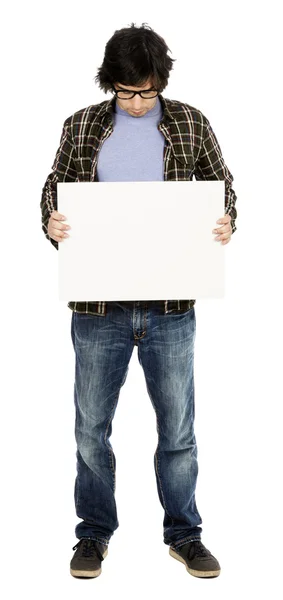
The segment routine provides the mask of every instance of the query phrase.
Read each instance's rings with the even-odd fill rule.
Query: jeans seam
[[[158,443],[155,454],[156,471],[158,479],[160,484],[160,488],[164,504],[164,508],[166,511],[172,522],[172,525],[174,525],[174,520],[172,516],[170,514],[167,508],[164,495],[161,479],[158,467],[159,465],[158,450],[159,440]],[[151,392],[148,385],[147,386],[148,393],[150,397],[150,398],[155,409],[156,415],[157,427],[158,437],[159,439],[159,421],[158,419],[159,415],[157,407],[154,402]],[[141,361],[142,363],[142,358]]]
[[[112,406],[109,419],[107,423],[107,424],[104,436],[105,445],[106,445],[108,450],[108,454],[111,472],[112,472],[113,480],[113,488],[115,494],[116,484],[116,480],[114,463],[113,456],[113,450],[108,446],[107,441],[106,439],[110,423],[113,417],[114,410],[117,403],[119,397],[119,393],[118,393]]]
[[[171,519],[173,525],[173,519],[168,510],[166,504],[162,485],[161,478],[159,471],[159,460],[158,449],[159,441],[158,443],[155,454],[156,470],[160,485],[160,487],[164,504],[164,507],[168,515]],[[150,390],[148,388],[148,392],[155,407],[157,424],[158,436],[159,438],[159,428],[158,411],[156,406],[153,400]]]

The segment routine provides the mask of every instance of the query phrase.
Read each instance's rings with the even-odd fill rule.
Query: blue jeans
[[[74,495],[77,516],[83,520],[75,526],[76,538],[90,537],[106,545],[119,525],[115,497],[115,481],[116,461],[110,440],[112,424],[121,388],[125,382],[133,349],[137,345],[139,362],[143,368],[148,393],[156,414],[158,444],[153,458],[159,499],[164,510],[163,530],[164,534],[164,543],[176,549],[188,541],[201,538],[201,519],[195,502],[195,490],[198,471],[197,448],[194,430],[194,347],[196,327],[195,307],[180,312],[164,313],[162,305],[154,301],[108,302],[106,316],[82,314],[73,311],[71,331],[76,360],[75,371],[74,398],[76,414],[75,427],[77,470]]]

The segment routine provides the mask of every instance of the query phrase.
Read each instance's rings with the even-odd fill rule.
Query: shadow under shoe
[[[220,573],[221,569],[218,561],[202,543],[200,540],[194,540],[183,545],[177,549],[170,547],[169,550],[169,554],[174,558],[185,564],[187,571],[192,575],[198,577],[217,577]]]
[[[73,577],[92,578],[99,576],[101,573],[101,563],[108,554],[108,546],[90,538],[81,538],[77,544],[72,548],[76,551],[73,556],[70,563],[70,572]]]

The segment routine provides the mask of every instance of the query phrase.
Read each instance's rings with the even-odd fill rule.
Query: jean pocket
[[[194,307],[194,306],[192,307],[179,309],[175,309],[169,310],[171,311],[166,314],[179,315],[184,315],[188,314],[193,311]]]

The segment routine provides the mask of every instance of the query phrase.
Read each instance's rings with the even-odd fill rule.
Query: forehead
[[[153,83],[152,78],[150,78],[141,86],[133,86],[127,85],[127,86],[118,82],[116,82],[116,86],[130,90],[135,91],[139,91],[143,89],[147,89],[153,87]]]

